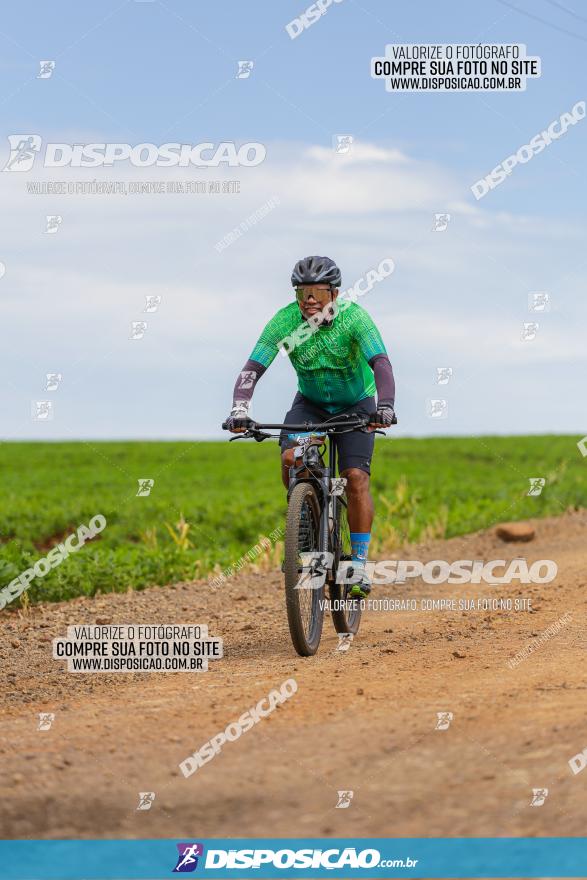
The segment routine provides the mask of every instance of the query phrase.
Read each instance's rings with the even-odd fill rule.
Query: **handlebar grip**
[[[394,411],[394,414],[391,422],[391,424],[394,425],[398,423],[397,416]],[[377,413],[375,412],[371,414],[370,419],[370,420],[376,418]],[[370,421],[366,424],[369,425]]]

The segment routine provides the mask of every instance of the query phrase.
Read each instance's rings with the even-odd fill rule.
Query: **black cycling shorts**
[[[358,468],[370,475],[370,467],[374,446],[374,432],[353,431],[335,436],[338,458],[338,469],[340,474],[348,468]],[[300,424],[307,421],[316,422],[322,422],[335,419],[342,414],[356,413],[362,415],[372,415],[376,410],[375,397],[368,397],[336,414],[326,411],[297,392],[291,407],[284,419],[284,424]],[[282,451],[286,449],[295,447],[297,443],[295,439],[288,439],[288,431],[282,430],[279,439],[279,444]]]

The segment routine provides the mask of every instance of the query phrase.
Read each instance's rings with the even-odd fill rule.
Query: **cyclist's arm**
[[[233,395],[233,409],[244,406],[248,409],[257,383],[267,368],[258,362],[249,358],[243,367],[237,378],[234,388]]]
[[[374,373],[374,377],[377,391],[378,405],[388,405],[393,408],[395,400],[395,381],[392,366],[387,355],[380,354],[372,358],[369,363]]]
[[[395,383],[392,366],[380,333],[374,322],[366,311],[359,306],[360,310],[357,314],[356,325],[356,336],[361,352],[374,372],[374,377],[377,391],[378,405],[387,405],[393,408],[395,400]]]
[[[264,328],[249,358],[242,369],[235,383],[233,395],[233,409],[240,405],[247,409],[249,408],[256,384],[275,358],[279,350],[279,343],[281,338],[278,324],[275,315]]]

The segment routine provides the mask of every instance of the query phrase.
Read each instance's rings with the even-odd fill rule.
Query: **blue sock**
[[[371,536],[370,533],[351,532],[350,536],[352,552],[352,562],[363,566],[367,563],[369,545]]]

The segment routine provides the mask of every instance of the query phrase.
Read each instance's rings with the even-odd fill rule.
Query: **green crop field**
[[[271,536],[252,564],[266,566],[278,563],[282,549],[278,539],[285,515],[285,494],[279,477],[278,454],[275,444],[243,441],[231,444],[224,442],[145,442],[3,443],[0,449],[1,496],[0,521],[0,586],[4,586],[98,513],[106,517],[107,525],[102,533],[41,578],[35,578],[26,594],[8,607],[13,608],[24,602],[53,601],[199,577],[231,567],[264,537]],[[489,526],[500,521],[563,513],[566,508],[587,506],[587,464],[576,447],[578,436],[538,436],[377,440],[372,483],[377,511],[372,555],[400,547],[403,541],[461,534]],[[530,477],[546,477],[546,486],[539,497],[527,496]],[[149,496],[137,496],[139,479],[155,480]]]

